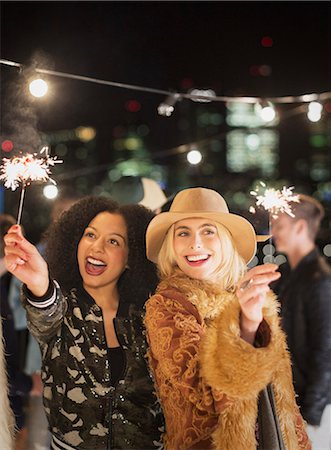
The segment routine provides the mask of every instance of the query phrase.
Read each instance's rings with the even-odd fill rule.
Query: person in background
[[[99,197],[87,197],[77,202],[52,224],[47,233],[46,262],[35,247],[23,237],[19,226],[12,226],[5,238],[5,260],[8,270],[24,283],[23,291],[30,329],[39,342],[43,354],[42,377],[44,385],[44,404],[52,436],[51,449],[56,450],[68,450],[151,449],[160,448],[162,428],[162,416],[145,356],[147,348],[143,327],[143,304],[150,293],[154,291],[157,280],[155,266],[146,259],[144,237],[147,225],[154,214],[140,205],[129,205],[121,207],[112,199]]]
[[[254,257],[256,250],[256,236],[252,225],[241,216],[230,213],[223,197],[214,190],[202,188],[184,189],[176,195],[169,211],[159,214],[151,220],[146,233],[147,258],[158,264],[161,281],[155,294],[147,301],[145,322],[150,349],[149,358],[166,423],[165,448],[169,450],[209,449],[224,450],[243,450],[310,449],[302,418],[297,407],[292,383],[290,361],[283,332],[280,327],[276,301],[269,288],[269,283],[279,278],[276,265],[271,264],[255,267],[246,273],[246,264]]]
[[[151,210],[156,214],[160,213],[162,208],[169,200],[159,185],[155,180],[149,178],[136,176],[123,176],[118,181],[114,182],[110,192],[111,197],[113,198],[121,204],[129,204],[134,203],[142,205]]]
[[[24,409],[24,401],[28,394],[31,388],[31,379],[23,374],[20,370],[19,363],[19,346],[18,337],[15,330],[12,312],[8,300],[8,291],[11,275],[7,270],[4,261],[4,237],[10,227],[15,224],[15,219],[11,215],[5,214],[0,214],[0,296],[1,326],[2,330],[1,335],[1,350],[0,354],[1,364],[0,372],[1,394],[1,421],[6,422],[2,424],[0,436],[4,438],[0,440],[1,445],[8,444],[8,447],[2,447],[10,449],[9,443],[14,430],[10,423],[11,417],[11,413],[8,406],[7,387],[7,381],[9,388],[9,398],[10,406],[13,412],[15,420],[15,449],[22,450],[26,449],[27,438],[26,415]],[[5,355],[6,366],[3,359]]]
[[[319,252],[315,242],[324,214],[323,206],[315,198],[299,193],[299,203],[291,202],[290,204],[294,218],[284,212],[272,220],[272,228],[273,238],[277,251],[287,255],[288,263],[281,266],[283,276],[273,287],[281,302],[282,325],[287,335],[288,344],[292,359],[294,385],[297,395],[297,400],[302,414],[308,425],[307,429],[315,450],[331,450],[331,268]]]
[[[0,402],[1,406],[0,421],[0,441],[4,449],[8,450],[12,450],[13,446],[13,438],[14,434],[15,422],[13,414],[10,405],[8,395],[8,385],[6,364],[5,357],[5,351],[3,343],[2,318],[0,318]]]
[[[30,392],[27,419],[26,423],[27,427],[27,445],[29,450],[48,450],[50,443],[50,437],[45,413],[42,402],[42,392],[43,388],[41,378],[41,355],[39,346],[37,340],[28,332],[27,323],[26,311],[22,304],[20,297],[22,282],[13,275],[10,281],[8,297],[8,302],[13,315],[15,329],[18,336],[20,336],[19,342],[20,366],[21,370],[32,379],[32,388]],[[61,193],[61,195],[54,200],[52,204],[50,216],[50,224],[58,219],[62,213],[68,209],[79,197],[71,193]],[[41,255],[44,255],[46,242],[42,239],[36,246]]]

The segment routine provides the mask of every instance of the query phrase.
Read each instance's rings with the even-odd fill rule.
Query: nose
[[[201,239],[199,235],[200,234],[195,234],[192,238],[190,245],[190,247],[192,250],[196,249],[200,249],[202,246]]]
[[[100,253],[102,253],[104,249],[103,239],[99,238],[92,243],[92,247],[93,251]]]

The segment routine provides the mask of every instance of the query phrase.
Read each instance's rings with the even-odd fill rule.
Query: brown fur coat
[[[276,300],[270,294],[264,309],[264,319],[257,333],[257,338],[261,346],[257,349],[240,338],[239,319],[240,309],[238,299],[234,294],[222,291],[212,284],[191,279],[182,274],[178,274],[161,282],[155,295],[150,298],[146,305],[146,326],[150,345],[149,360],[155,376],[157,390],[165,414],[166,428],[165,445],[168,450],[208,449],[227,450],[256,450],[255,430],[259,392],[269,383],[273,385],[278,416],[286,450],[307,450],[311,448],[305,430],[303,421],[296,405],[292,383],[290,362],[284,335],[279,326]]]

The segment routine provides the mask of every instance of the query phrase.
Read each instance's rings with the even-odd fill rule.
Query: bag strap
[[[273,390],[271,384],[270,384],[260,392],[258,403],[258,450],[286,450],[283,440],[277,415]]]

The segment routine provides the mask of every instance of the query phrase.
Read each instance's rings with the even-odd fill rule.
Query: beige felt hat
[[[157,264],[158,255],[166,235],[171,225],[186,218],[206,218],[221,224],[229,231],[239,253],[247,263],[253,258],[256,252],[256,242],[268,239],[269,236],[257,237],[254,229],[250,222],[243,217],[236,214],[229,213],[227,205],[223,197],[217,192],[210,189],[197,187],[183,190],[176,195],[168,212],[161,213],[153,218],[148,227],[146,233],[147,258]]]

